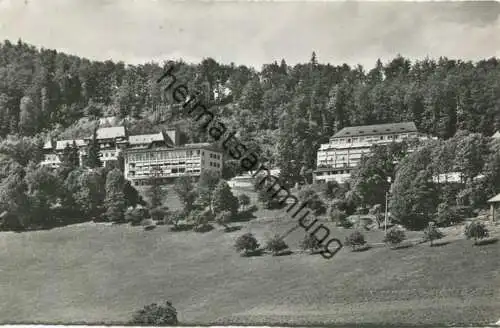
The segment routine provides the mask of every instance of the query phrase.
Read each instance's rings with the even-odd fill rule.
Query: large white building
[[[369,153],[373,145],[379,145],[388,144],[394,142],[400,142],[407,139],[427,139],[424,135],[418,132],[417,128],[413,122],[405,122],[401,123],[396,123],[347,127],[342,129],[331,137],[328,144],[322,144],[317,154],[317,167],[313,174],[315,182],[321,183],[331,181],[343,182],[350,177],[352,171],[358,164],[363,154]]]
[[[216,149],[207,143],[190,144],[180,145],[180,139],[178,130],[170,130],[152,134],[131,135],[127,136],[124,126],[100,128],[96,133],[96,139],[100,148],[100,157],[105,167],[113,163],[117,164],[120,153],[124,160],[124,176],[135,185],[146,185],[152,176],[166,183],[180,176],[184,175],[199,177],[203,170],[210,169],[222,172],[223,156],[222,151]],[[75,143],[78,148],[80,161],[82,167],[92,136],[83,139],[51,141],[46,142],[43,148],[44,152],[44,159],[40,164],[54,168],[58,167],[61,162],[60,158],[66,145],[71,146]]]
[[[130,180],[135,185],[145,185],[149,183],[151,177],[155,177],[159,179],[164,183],[172,182],[177,177],[184,176],[199,177],[203,170],[211,169],[221,172],[223,165],[223,155],[221,151],[215,149],[208,143],[199,143],[195,144],[187,144],[180,146],[163,146],[143,148],[129,148],[124,152],[125,168],[124,174],[126,179]]]

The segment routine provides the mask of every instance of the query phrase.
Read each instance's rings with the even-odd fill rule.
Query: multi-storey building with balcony
[[[343,182],[350,177],[352,171],[358,164],[363,154],[369,153],[373,145],[380,145],[403,141],[409,139],[426,139],[427,137],[420,133],[413,122],[404,122],[402,123],[396,123],[347,127],[342,129],[331,137],[328,144],[322,144],[317,154],[317,167],[313,174],[315,182],[321,183],[331,181]]]
[[[130,180],[135,185],[147,185],[152,177],[159,179],[163,183],[169,183],[181,176],[186,176],[199,177],[203,170],[211,169],[221,172],[223,165],[223,155],[221,151],[217,150],[207,143],[198,143],[196,144],[187,144],[180,146],[156,146],[144,147],[129,148],[125,151],[124,156],[125,170],[124,174],[126,179]]]
[[[203,170],[210,169],[221,172],[223,156],[221,151],[217,150],[207,143],[190,144],[180,145],[180,137],[177,130],[170,130],[152,134],[144,134],[127,136],[124,126],[97,129],[96,138],[100,148],[100,156],[103,166],[108,166],[113,162],[117,162],[120,152],[123,156],[125,165],[124,176],[136,185],[143,185],[148,183],[152,177],[159,178],[162,182],[167,183],[180,176],[184,175],[199,177]],[[61,164],[61,156],[66,146],[76,144],[78,148],[80,157],[80,165],[82,165],[87,153],[88,147],[93,137],[88,137],[84,139],[51,141],[46,142],[43,148],[45,157],[41,164],[56,168]]]

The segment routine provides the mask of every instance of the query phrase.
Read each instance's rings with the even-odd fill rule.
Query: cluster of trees
[[[204,103],[214,106],[212,110],[232,129],[240,132],[239,140],[254,150],[258,150],[269,166],[278,166],[281,170],[283,179],[290,184],[311,179],[310,169],[315,167],[316,151],[333,133],[346,126],[413,120],[421,131],[446,139],[452,137],[458,129],[490,135],[500,128],[500,94],[498,86],[500,71],[497,58],[482,60],[475,63],[445,58],[429,59],[413,62],[401,56],[383,64],[379,59],[374,68],[367,70],[360,66],[321,64],[314,52],[308,62],[289,67],[284,60],[264,65],[260,71],[241,65],[223,65],[208,57],[198,64],[177,63],[176,77],[188,84],[189,90],[198,90],[205,96]],[[10,134],[34,135],[43,132],[71,137],[91,133],[91,125],[88,121],[99,117],[113,115],[127,119],[127,126],[131,132],[147,132],[167,125],[176,126],[186,132],[185,141],[192,142],[210,141],[207,134],[193,126],[194,122],[162,92],[162,85],[155,82],[165,68],[154,62],[135,66],[113,61],[97,62],[46,49],[38,49],[20,41],[15,44],[5,40],[0,46],[0,138]]]
[[[40,138],[16,137],[12,136],[0,142],[0,213],[4,213],[2,220],[2,229],[11,230],[20,230],[44,228],[85,220],[100,220],[122,222],[126,208],[143,202],[135,188],[124,178],[121,170],[117,168],[103,168],[99,166],[100,159],[96,158],[95,166],[87,166],[92,161],[87,158],[86,165],[80,167],[78,156],[75,152],[75,146],[67,146],[63,153],[61,166],[55,170],[40,165],[41,156],[40,145],[42,141]]]
[[[177,61],[176,77],[189,85],[187,89],[200,91],[213,112],[228,126],[237,131],[240,142],[257,152],[268,167],[279,167],[283,186],[288,186],[311,181],[311,169],[315,169],[316,153],[320,144],[327,142],[330,136],[345,126],[413,120],[421,132],[436,136],[441,139],[405,157],[408,145],[393,145],[375,150],[372,158],[365,159],[347,186],[330,185],[325,194],[327,201],[325,207],[311,194],[306,196],[314,200],[319,214],[327,208],[339,219],[360,207],[369,208],[384,203],[384,196],[389,187],[388,176],[394,181],[390,208],[403,225],[410,227],[424,227],[432,217],[446,223],[466,206],[478,207],[483,204],[486,196],[498,191],[500,184],[498,145],[489,145],[487,138],[500,128],[500,65],[496,58],[474,62],[444,58],[415,61],[399,56],[386,63],[379,61],[369,71],[360,66],[321,64],[314,52],[308,62],[289,67],[284,60],[264,65],[260,71],[241,65],[223,65],[208,57],[196,65]],[[44,169],[27,166],[29,162],[40,162],[40,142],[48,136],[63,138],[86,137],[95,133],[95,121],[102,116],[117,116],[131,133],[145,133],[168,127],[176,127],[185,132],[182,142],[209,142],[211,137],[195,126],[196,122],[170,100],[156,81],[166,67],[153,62],[136,66],[113,61],[97,62],[46,49],[38,49],[25,43],[5,41],[0,46],[0,140],[4,157],[0,169],[1,197],[7,197],[9,213],[26,211],[26,202],[41,207],[46,197],[52,204],[80,204],[78,210],[92,216],[99,212],[102,199],[109,217],[120,216],[124,205],[118,193],[124,179],[115,172],[109,177],[99,169],[98,149],[94,138],[84,165],[94,171],[67,169],[77,166],[76,146],[70,144],[64,153],[65,170],[54,176]],[[191,213],[193,208],[209,208],[207,215],[218,216],[217,222],[224,223],[234,206],[220,210],[211,193],[217,183],[195,188],[185,181],[179,187],[185,213]],[[57,179],[60,185],[75,189],[70,183],[78,183],[83,189],[74,200],[66,200],[55,191],[39,192],[33,179]],[[434,183],[432,176],[451,171],[461,171],[463,181],[457,185]],[[242,171],[237,161],[226,161],[222,178],[228,179]],[[84,207],[78,197],[88,197],[92,200]],[[27,145],[10,150],[11,142]],[[482,180],[474,178],[480,173],[488,177]],[[224,193],[222,184],[217,192]],[[27,221],[34,220],[24,213]],[[271,201],[265,206],[274,207]]]
[[[170,221],[176,230],[179,221],[184,218],[191,224],[196,231],[205,231],[210,229],[210,222],[214,221],[224,227],[226,231],[230,230],[228,223],[232,222],[238,214],[240,205],[245,207],[250,204],[250,200],[248,196],[243,194],[238,198],[233,194],[229,185],[222,177],[218,171],[209,169],[202,172],[198,181],[195,183],[192,178],[187,176],[181,177],[176,181],[173,188],[182,204],[182,210],[174,215]]]
[[[394,221],[410,229],[423,229],[432,220],[442,227],[472,216],[487,205],[486,201],[500,190],[500,140],[460,129],[452,138],[432,140],[419,144],[408,143],[404,142],[373,146],[370,155],[363,157],[347,182],[342,185],[332,182],[320,187],[322,198],[329,208],[329,216],[340,224],[348,227],[349,223],[344,220],[346,216],[357,213],[373,215],[379,227],[385,210],[385,199],[387,194],[389,200],[388,209]]]
[[[292,253],[289,248],[289,247],[282,238],[278,235],[276,235],[266,241],[266,244],[262,249],[259,243],[255,236],[251,233],[245,233],[237,238],[234,245],[235,249],[243,256],[250,256],[261,255],[264,250],[269,251],[273,256],[277,256],[288,255]]]
[[[447,140],[438,140],[425,145],[401,160],[397,167],[390,202],[390,210],[400,223],[410,228],[423,228],[431,221],[435,221],[439,225],[447,225],[473,215],[473,211],[483,208],[486,204],[487,199],[496,194],[500,189],[500,159],[499,152],[500,142],[496,139],[489,138],[479,133],[472,133],[460,130],[454,137]],[[447,176],[450,172],[457,172],[460,176],[459,181],[449,183]]]

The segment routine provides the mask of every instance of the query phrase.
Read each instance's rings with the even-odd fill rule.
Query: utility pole
[[[385,221],[384,228],[384,234],[387,235],[387,229],[388,211],[388,198],[391,188],[391,177],[389,177],[388,176],[387,181],[389,184],[389,189],[385,194],[385,214],[384,223]]]

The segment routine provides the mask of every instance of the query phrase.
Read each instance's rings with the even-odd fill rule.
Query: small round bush
[[[257,240],[253,235],[252,233],[246,233],[237,238],[234,246],[238,252],[244,251],[244,255],[248,255],[249,253],[254,251],[258,249],[260,245],[259,244]]]
[[[140,225],[143,220],[149,217],[149,213],[147,209],[146,208],[136,207],[138,208],[128,209],[125,213],[125,221],[130,223],[133,225]]]
[[[271,251],[273,255],[277,255],[278,254],[282,251],[288,248],[288,245],[277,235],[267,241],[266,246],[266,250],[267,250]]]
[[[474,239],[474,245],[478,245],[477,244],[478,239],[482,239],[487,237],[489,236],[489,232],[485,225],[482,222],[474,221],[466,225],[464,233],[467,239]]]
[[[384,238],[384,242],[390,245],[395,245],[399,244],[406,239],[406,236],[404,231],[398,228],[394,228],[390,230],[389,230]]]
[[[345,245],[349,246],[354,250],[361,246],[364,246],[366,243],[365,237],[362,233],[358,231],[354,231],[354,232],[349,235],[349,236],[345,238]]]
[[[308,233],[309,234],[306,234],[300,245],[301,249],[308,251],[310,251],[312,253],[320,249],[320,244],[318,240],[315,236]]]
[[[167,213],[166,209],[159,207],[157,207],[150,210],[150,212],[151,218],[156,221],[158,221],[163,220]]]
[[[161,305],[154,303],[146,306],[142,309],[136,312],[133,317],[130,323],[134,325],[178,325],[177,314],[176,309],[172,306],[171,302],[168,301]]]

